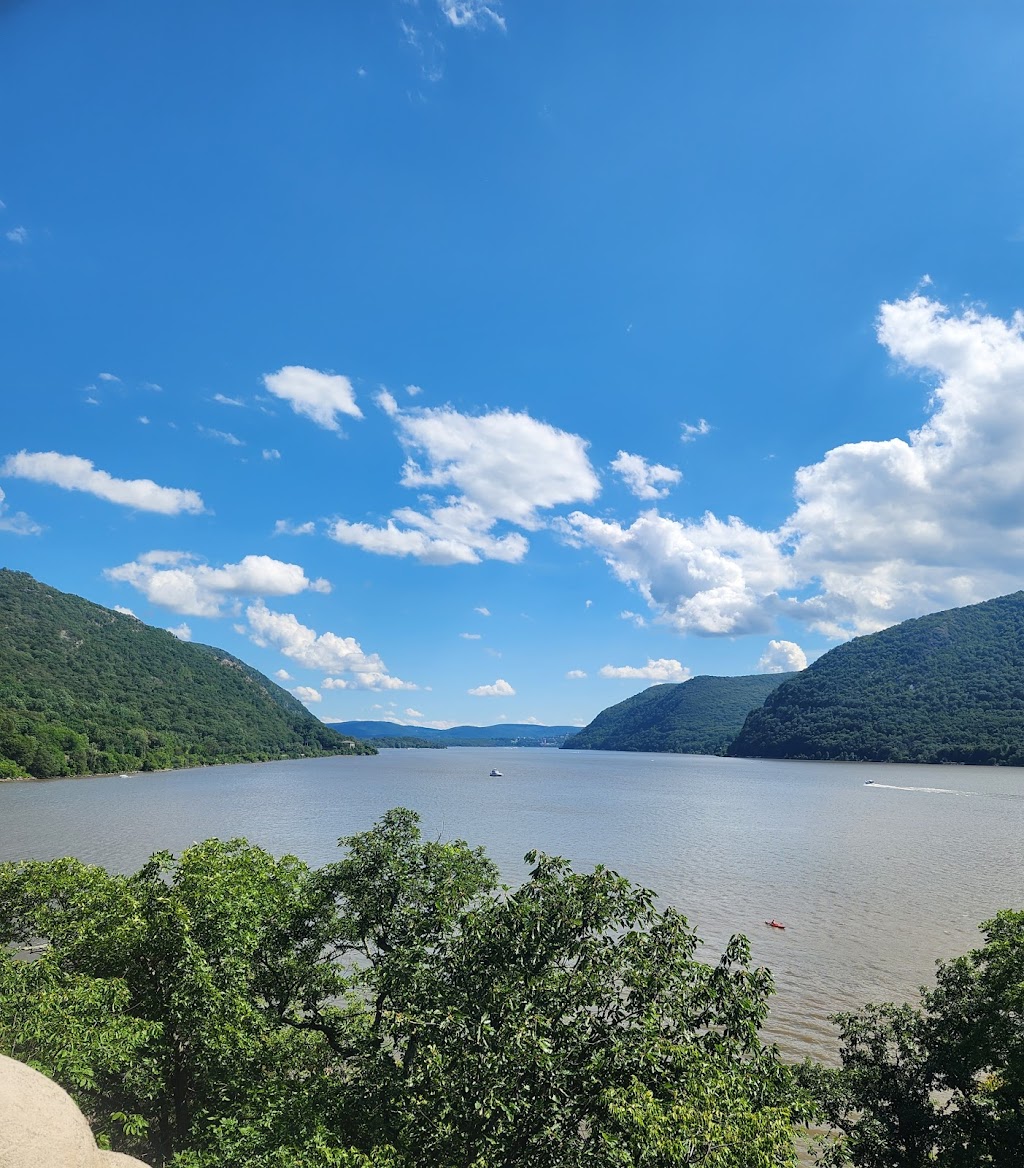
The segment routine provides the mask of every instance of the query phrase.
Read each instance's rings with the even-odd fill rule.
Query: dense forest
[[[723,754],[742,726],[748,712],[761,704],[767,695],[795,674],[762,674],[736,677],[698,676],[686,682],[659,684],[604,710],[585,728],[565,741],[563,748],[707,754]]]
[[[0,569],[0,778],[29,776],[41,778],[314,755],[375,752],[363,743],[346,746],[340,736],[317,720],[291,695],[240,660],[219,649],[180,641],[168,632],[42,584],[23,573]]]
[[[1024,765],[1024,591],[978,604],[927,615],[836,647],[769,695],[761,708],[751,712],[729,753],[746,756],[873,761]]]

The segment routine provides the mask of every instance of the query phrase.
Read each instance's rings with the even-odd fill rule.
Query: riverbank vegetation
[[[0,568],[0,779],[25,776],[42,778],[334,754],[376,753],[362,742],[349,743],[310,714],[293,696],[241,661],[220,649],[181,641],[164,630],[152,628],[133,618],[41,584],[29,575]]]
[[[839,1017],[842,1068],[788,1067],[760,1034],[773,988],[770,972],[751,966],[747,942],[736,936],[716,962],[699,960],[697,938],[679,912],[657,908],[652,894],[604,868],[577,874],[561,859],[531,853],[529,877],[514,892],[500,885],[490,859],[464,842],[423,841],[415,813],[397,808],[369,830],[344,839],[341,859],[316,870],[291,857],[276,858],[242,840],[197,843],[177,857],[160,852],[133,876],[118,875],[68,859],[0,865],[0,1051],[32,1064],[71,1090],[102,1139],[157,1166],[179,1168],[564,1168],[775,1168],[794,1164],[809,1121],[832,1128],[818,1153],[821,1164],[881,1168],[1011,1167],[1024,1140],[1024,1011],[1024,913],[1003,913],[986,925],[984,947],[945,965],[919,1006],[880,1005]],[[29,961],[17,949],[43,945]]]

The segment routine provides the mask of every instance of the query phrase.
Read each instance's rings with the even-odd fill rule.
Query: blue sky
[[[0,284],[0,562],[179,634],[224,647],[282,681],[327,720],[378,716],[419,723],[580,722],[654,681],[797,666],[846,638],[920,613],[1013,591],[1024,582],[1024,343],[1016,310],[1024,305],[1024,14],[1016,3],[647,3],[432,0],[301,4],[27,0],[1,5]]]

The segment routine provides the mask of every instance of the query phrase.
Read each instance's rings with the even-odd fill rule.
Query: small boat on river
[[[864,780],[864,785],[874,785],[874,780]]]
[[[490,772],[489,777],[503,777],[502,772],[496,769],[492,769]]]
[[[773,918],[770,920],[766,920],[765,924],[773,928],[781,930],[785,930],[786,926]]]

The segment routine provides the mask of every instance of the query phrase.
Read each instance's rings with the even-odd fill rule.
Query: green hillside
[[[46,777],[342,753],[376,753],[363,743],[345,747],[340,736],[317,720],[292,696],[246,664],[220,649],[180,641],[168,632],[42,584],[24,573],[0,569],[0,778],[25,774]]]
[[[835,648],[767,698],[763,707],[749,716],[729,753],[744,756],[937,763],[943,762],[1024,765],[1024,591],[968,607],[949,610],[908,621]]]
[[[682,683],[659,684],[604,710],[584,729],[566,740],[564,748],[708,754],[722,754],[742,726],[748,712],[762,703],[767,695],[795,673],[729,677],[699,676]]]

